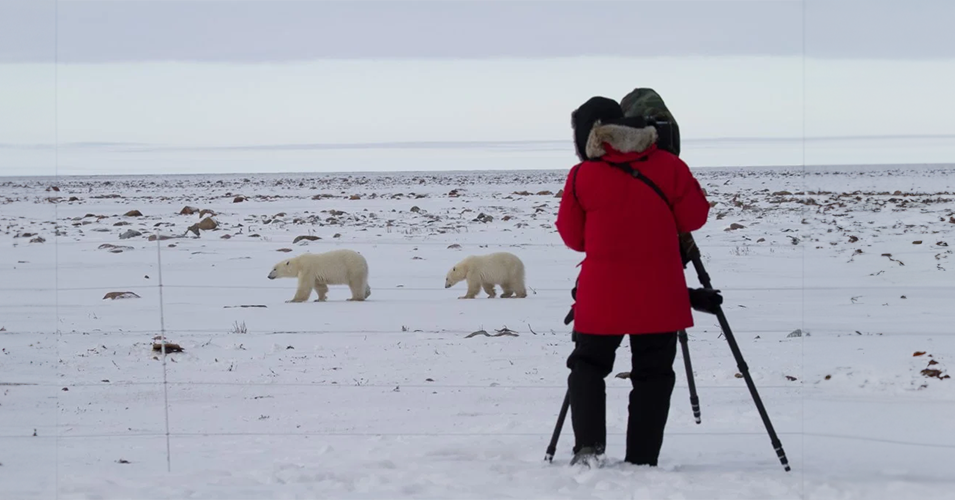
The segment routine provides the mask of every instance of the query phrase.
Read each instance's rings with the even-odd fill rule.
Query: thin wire
[[[801,88],[802,94],[802,153],[802,170],[803,192],[808,192],[806,177],[806,135],[807,121],[806,58],[806,20],[807,11],[806,0],[802,0],[801,4],[802,44],[802,84]],[[802,447],[800,455],[800,471],[802,488],[801,495],[805,499],[806,491],[805,458],[806,453],[805,414],[805,393],[800,389],[801,412],[800,421],[800,432],[802,436]],[[802,290],[801,313],[801,330],[805,332],[806,282],[806,248],[807,242],[803,242],[802,251]],[[805,349],[806,335],[800,337],[801,365],[801,381],[805,382]],[[809,205],[804,205],[804,214],[809,211]]]
[[[305,387],[320,389],[330,388],[339,389],[393,389],[396,385],[408,389],[446,389],[489,390],[565,390],[567,385],[486,385],[464,384],[409,384],[398,382],[371,384],[367,383],[360,384],[346,383],[337,384],[326,382],[259,382],[249,381],[237,382],[193,381],[168,382],[169,386],[198,387],[216,386],[221,387],[251,387],[268,388]],[[155,382],[139,381],[114,381],[109,383],[89,382],[70,383],[70,387],[146,387],[159,385]],[[717,390],[731,390],[740,391],[745,390],[746,386],[730,385],[696,385],[698,389]],[[606,390],[631,390],[629,383],[620,380],[620,385],[608,385]],[[766,385],[759,388],[773,389],[794,390],[798,388],[794,385]],[[54,387],[56,384],[47,384],[37,383],[28,385],[35,387]],[[930,402],[952,403],[954,400],[930,400]],[[675,384],[674,388],[683,389],[688,388],[687,385]]]
[[[175,436],[186,438],[221,437],[274,437],[278,436],[315,437],[430,437],[436,438],[451,437],[533,437],[550,436],[549,432],[463,432],[345,432],[330,431],[326,432],[203,432],[176,432]],[[871,437],[822,433],[789,432],[781,431],[776,434],[788,436],[806,436],[831,439],[846,439],[874,443],[928,448],[955,449],[955,444],[920,442],[905,441]],[[72,439],[131,439],[160,437],[162,433],[145,432],[136,434],[88,434],[66,435],[61,437]],[[764,436],[765,432],[748,432],[744,431],[724,432],[702,431],[667,431],[667,436],[713,436],[718,437],[741,436]],[[21,435],[0,437],[4,439],[38,439]],[[625,436],[627,432],[608,432],[608,436]],[[47,435],[40,438],[50,439]]]
[[[395,329],[371,330],[285,330],[249,332],[235,335],[244,338],[250,338],[283,335],[397,335],[407,332]],[[884,331],[863,333],[849,330],[834,330],[832,331],[816,331],[815,336],[822,338],[868,336],[895,337],[939,337],[943,338],[955,336],[954,331]],[[108,336],[137,335],[152,333],[156,330],[76,330],[68,332],[59,331],[56,335],[88,336],[92,334]],[[224,329],[168,329],[167,334],[172,333],[185,337],[224,333]],[[471,334],[474,330],[468,329],[416,328],[409,331],[413,333],[444,334]],[[762,336],[780,335],[785,336],[791,333],[785,330],[749,329],[734,329],[735,334],[754,334]],[[557,337],[568,335],[564,330],[558,331],[550,326],[535,328],[536,336],[545,337]],[[710,327],[699,327],[693,332],[693,336],[716,334],[721,332],[718,326]],[[3,335],[44,335],[50,333],[43,331],[17,330],[7,330]],[[768,337],[764,340],[784,340],[777,337]],[[695,336],[696,341],[707,341]],[[522,330],[513,330],[520,334]]]
[[[730,292],[749,292],[826,291],[882,290],[880,291],[909,290],[951,291],[955,289],[955,285],[887,284],[885,285],[821,285],[808,287],[796,286],[736,287],[731,286],[719,288],[725,293]],[[41,292],[56,289],[60,291],[99,291],[109,288],[144,289],[156,289],[158,285],[131,284],[127,285],[93,286],[53,288],[45,287],[0,287],[0,292]],[[287,287],[275,285],[209,284],[164,284],[164,288],[179,289],[240,290],[287,290]],[[381,290],[405,292],[446,292],[446,288],[438,287],[377,286],[374,290]],[[533,287],[533,291],[540,292],[566,293],[567,288],[541,288]],[[14,304],[0,304],[0,308],[22,308],[26,305]],[[68,304],[69,307],[90,308],[87,303],[81,304]]]
[[[57,382],[60,378],[60,351],[59,298],[59,230],[58,203],[54,203],[54,242],[55,268],[54,272],[56,289],[54,293],[55,299],[55,330],[56,334],[55,351],[55,371]],[[59,187],[58,155],[59,149],[58,130],[58,14],[59,0],[55,0],[54,5],[54,171],[55,186]],[[55,443],[55,498],[59,499],[59,427],[60,405],[60,391],[56,391],[56,411],[54,432],[56,436]]]
[[[170,438],[169,415],[168,392],[167,366],[166,353],[166,342],[164,316],[163,285],[162,276],[161,245],[161,228],[157,228],[156,232],[157,258],[157,270],[159,295],[161,351],[162,355],[163,387],[165,419],[165,429],[167,460],[167,472],[171,472],[171,451]]]

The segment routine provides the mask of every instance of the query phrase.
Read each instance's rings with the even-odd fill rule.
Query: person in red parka
[[[657,147],[657,130],[639,118],[624,118],[620,105],[612,99],[595,96],[572,113],[576,150],[581,162],[573,167],[567,177],[556,221],[557,230],[567,247],[586,254],[579,274],[573,311],[575,348],[567,361],[571,416],[576,440],[572,464],[601,462],[606,445],[605,398],[605,378],[612,371],[616,352],[625,334],[630,337],[632,362],[630,399],[625,461],[635,464],[657,466],[675,378],[673,367],[678,332],[694,325],[677,234],[697,230],[706,223],[710,207],[703,191],[685,163],[675,155]],[[646,183],[610,163],[629,165],[657,185],[670,205]]]

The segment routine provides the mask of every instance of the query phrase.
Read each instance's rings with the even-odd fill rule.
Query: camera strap
[[[605,162],[610,165],[626,172],[632,177],[645,183],[658,194],[672,212],[672,206],[664,192],[654,182],[632,166],[631,164],[626,163]],[[646,157],[641,160],[636,161],[645,161]]]
[[[656,192],[666,204],[672,213],[672,206],[664,192],[654,182],[628,163],[619,163],[602,160],[605,163],[615,168],[621,169],[632,177],[643,182]],[[576,181],[580,165],[573,171],[573,182],[575,199],[577,198]],[[645,157],[636,161],[646,161],[646,157]]]

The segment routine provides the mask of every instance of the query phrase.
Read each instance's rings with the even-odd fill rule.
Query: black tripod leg
[[[769,435],[771,442],[782,465],[787,472],[791,470],[785,453],[755,386],[738,345],[721,307],[717,307],[717,317],[721,327],[736,361],[739,369],[747,385],[759,413]],[[697,254],[692,260],[702,285],[708,289],[712,289],[709,277],[704,268],[701,259]]]
[[[686,370],[689,389],[691,406],[695,420],[697,424],[701,424],[701,415],[698,395],[697,394],[690,357],[688,350],[688,338],[685,330],[678,331],[678,338],[682,347],[684,363]]]
[[[553,434],[545,455],[545,460],[551,463],[556,451],[556,447],[569,407],[569,390],[565,395],[565,396]]]

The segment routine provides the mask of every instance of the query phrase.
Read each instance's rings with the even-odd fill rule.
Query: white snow
[[[783,472],[715,317],[696,313],[689,346],[702,407],[702,425],[693,422],[681,353],[676,362],[677,379],[660,467],[653,470],[622,465],[628,382],[608,377],[609,468],[589,471],[567,467],[574,436],[567,418],[553,464],[542,461],[565,391],[570,332],[562,323],[581,256],[563,246],[553,226],[559,199],[538,191],[562,189],[564,172],[515,172],[52,178],[9,178],[0,183],[0,329],[0,498],[55,498],[733,498],[939,498],[955,496],[955,381],[922,375],[931,360],[944,378],[955,366],[955,258],[955,169],[940,167],[707,169],[696,172],[715,204],[708,224],[695,235],[715,287],[724,291],[726,315],[794,470]],[[370,261],[372,296],[364,303],[346,302],[347,288],[333,285],[326,303],[290,304],[296,281],[265,278],[272,265],[291,254],[352,247]],[[527,299],[457,300],[464,288],[443,289],[444,274],[463,255],[509,250],[524,259],[531,291]],[[214,210],[219,229],[182,236],[200,215],[177,215],[185,205]],[[150,348],[164,325],[166,339],[185,350],[162,358]],[[506,328],[519,336],[467,337],[471,332]],[[134,292],[139,298],[103,299],[108,292]],[[623,345],[614,371],[629,370]],[[293,245],[293,238],[307,233],[322,239]],[[147,241],[158,230],[172,240]],[[687,269],[688,283],[699,286],[694,270]],[[130,228],[143,236],[119,239]],[[474,222],[481,212],[494,220]],[[143,217],[123,217],[135,208]]]

